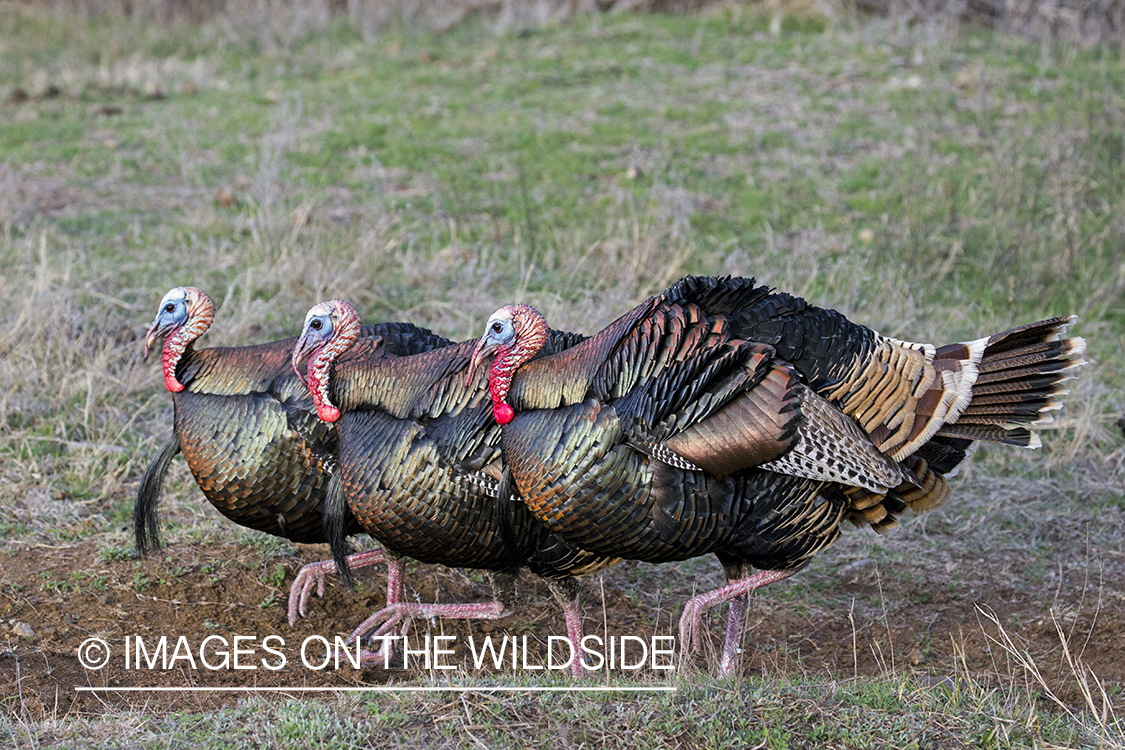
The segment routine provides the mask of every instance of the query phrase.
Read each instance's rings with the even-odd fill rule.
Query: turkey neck
[[[176,376],[176,369],[181,360],[190,350],[194,342],[207,331],[214,319],[214,304],[207,295],[200,293],[191,310],[187,321],[170,335],[166,337],[162,349],[162,366],[167,390],[174,393],[184,390],[185,386]]]
[[[489,377],[489,390],[493,405],[493,409],[497,422],[504,424],[510,422],[514,415],[507,399],[513,377],[516,371],[540,352],[547,341],[549,330],[543,316],[535,310],[525,305],[511,307],[514,336],[512,344],[499,348],[494,358]]]
[[[353,308],[343,303],[333,303],[339,316],[335,324],[335,332],[326,343],[313,353],[308,365],[306,383],[313,397],[318,417],[327,422],[335,422],[340,417],[340,411],[332,402],[330,397],[331,375],[336,360],[354,344],[359,337],[360,331],[359,319]]]

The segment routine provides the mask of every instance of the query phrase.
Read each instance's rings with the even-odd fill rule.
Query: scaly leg
[[[571,577],[561,579],[545,579],[550,591],[563,610],[567,631],[567,635],[574,657],[571,666],[572,676],[576,678],[581,677],[585,671],[583,666],[584,660],[581,655],[580,647],[584,634],[583,613],[579,602],[580,590],[576,581]]]
[[[349,641],[353,638],[358,639],[373,628],[382,620],[391,614],[401,605],[404,595],[404,575],[406,558],[396,555],[392,556],[388,555],[388,571],[386,601],[386,606],[365,620],[350,636]],[[394,639],[383,640],[383,646],[374,654],[361,649],[361,663],[388,663],[394,651]],[[380,627],[373,635],[382,635],[389,631],[393,623],[385,628]],[[382,618],[378,616],[383,613],[389,613]]]
[[[701,620],[703,612],[710,608],[746,595],[760,587],[788,578],[796,572],[795,570],[783,570],[779,571],[762,571],[691,599],[686,604],[679,623],[680,640],[682,645],[682,655],[690,650],[699,651],[702,627]],[[745,601],[740,607],[732,602],[732,610],[728,619],[728,632],[721,664],[722,674],[727,674],[733,667],[739,641],[731,639],[731,632],[735,627],[735,617],[738,623],[737,631],[741,633],[741,622],[745,614]]]
[[[720,677],[732,673],[737,663],[741,649],[740,645],[748,606],[749,594],[733,598],[730,602],[727,630],[719,671]]]
[[[741,649],[741,643],[749,599],[749,593],[731,599],[729,607],[727,629],[719,671],[720,675],[730,674],[736,666]],[[724,568],[729,586],[753,575],[753,567],[740,558],[721,553],[717,555]],[[695,645],[698,652],[698,640]]]

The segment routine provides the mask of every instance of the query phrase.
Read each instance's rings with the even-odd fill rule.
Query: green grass
[[[870,557],[890,588],[958,587],[971,572],[939,566],[1001,554],[1014,557],[1015,586],[1032,587],[1060,564],[1077,570],[1088,548],[1119,549],[1125,500],[1120,436],[1112,422],[1125,410],[1125,169],[1125,60],[1119,50],[1055,48],[1005,35],[966,30],[937,39],[877,22],[854,26],[788,15],[774,36],[765,15],[724,10],[701,16],[577,16],[563,22],[496,30],[490,19],[470,19],[441,34],[397,26],[370,40],[343,22],[277,47],[248,30],[79,19],[5,7],[0,12],[0,100],[21,87],[32,101],[0,103],[0,384],[0,472],[11,491],[0,496],[0,536],[50,545],[95,538],[102,563],[124,560],[135,482],[169,427],[172,410],[152,363],[139,361],[140,338],[165,290],[188,282],[206,289],[220,306],[208,345],[238,345],[296,334],[306,309],[321,298],[346,297],[370,320],[407,318],[457,339],[475,336],[493,308],[515,300],[535,304],[559,327],[592,332],[683,273],[753,275],[898,337],[945,344],[1054,314],[1077,313],[1092,358],[1048,447],[1032,456],[984,449],[957,487],[958,502],[917,522],[911,544],[853,532],[772,597],[789,607],[846,609],[857,599],[839,591],[838,566]],[[0,737],[22,746],[143,742],[173,746],[363,744],[457,746],[505,743],[631,747],[641,733],[656,747],[992,747],[1081,746],[1095,741],[1079,719],[1045,710],[1031,693],[984,689],[967,674],[950,688],[923,688],[890,669],[882,679],[771,675],[735,685],[685,679],[676,695],[603,699],[562,696],[343,697],[328,701],[246,699],[235,708],[194,714],[131,714],[31,726],[0,712]],[[166,537],[195,539],[207,533],[191,476],[175,461],[166,486]],[[262,579],[277,584],[273,559],[291,547],[246,533],[263,558]],[[34,583],[56,592],[95,588],[99,580],[78,574]],[[157,583],[137,562],[131,584],[138,593]],[[933,563],[918,572],[904,564],[920,554]],[[219,205],[220,189],[235,195],[237,205]],[[858,605],[883,606],[873,593]]]
[[[648,218],[661,250],[685,251],[680,270],[755,272],[772,280],[789,251],[768,241],[819,228],[843,246],[829,262],[868,282],[848,291],[814,283],[809,293],[845,293],[860,306],[885,284],[877,275],[888,257],[912,252],[912,268],[940,276],[921,314],[969,299],[984,316],[1006,317],[1060,307],[1098,316],[1120,316],[1115,255],[1123,231],[1111,218],[1122,193],[1121,138],[1115,126],[1122,95],[1119,54],[1103,50],[1078,53],[1069,65],[1044,68],[1027,58],[1029,45],[1004,38],[994,46],[971,34],[946,49],[919,39],[788,31],[765,43],[755,26],[717,16],[700,21],[665,17],[585,19],[519,36],[489,36],[478,23],[466,23],[445,34],[388,35],[372,46],[341,25],[285,53],[257,56],[253,43],[203,53],[187,31],[141,31],[127,65],[105,91],[156,84],[169,98],[152,102],[128,93],[108,97],[125,105],[117,117],[90,116],[90,79],[104,78],[69,42],[116,39],[109,28],[29,29],[23,44],[37,43],[37,71],[68,71],[62,97],[21,106],[1,146],[13,169],[44,162],[83,182],[112,171],[125,184],[195,187],[202,202],[219,187],[242,184],[240,208],[212,218],[205,235],[227,237],[233,225],[249,228],[249,241],[276,255],[285,237],[253,230],[304,203],[323,204],[330,190],[349,205],[372,199],[401,221],[395,250],[431,255],[452,245],[513,253],[501,278],[529,292],[579,297],[598,274],[571,274],[573,229],[597,227],[629,205],[624,221]],[[116,232],[148,216],[122,207],[51,222],[64,236],[85,237]],[[407,270],[375,263],[360,270],[379,274],[394,299],[387,313],[425,303]],[[198,214],[174,205],[152,232],[198,232]],[[1053,290],[1047,298],[1011,294],[1012,265],[1034,274],[1030,287]],[[878,228],[872,253],[854,247],[856,230]],[[1075,246],[1081,237],[1097,238],[1098,249]],[[20,71],[7,84],[29,87]],[[1077,294],[1097,280],[1097,295]]]
[[[927,688],[908,679],[792,682],[757,678],[738,684],[695,680],[679,683],[673,693],[505,694],[479,692],[423,694],[407,693],[342,695],[328,701],[248,698],[235,707],[201,714],[174,713],[137,719],[129,715],[72,721],[40,736],[43,741],[61,745],[96,743],[107,747],[126,746],[124,736],[114,740],[105,731],[113,725],[129,731],[128,743],[160,742],[163,746],[211,748],[254,745],[282,748],[363,746],[461,748],[515,744],[537,748],[585,746],[635,749],[639,733],[654,748],[701,747],[817,748],[831,746],[854,748],[914,748],[959,747],[949,738],[960,737],[968,746],[998,748],[1084,746],[1090,737],[1058,718],[1042,714],[1033,703],[989,691],[976,692],[957,682]],[[0,724],[17,743],[27,742],[20,726]],[[478,681],[466,686],[487,690],[491,683]]]

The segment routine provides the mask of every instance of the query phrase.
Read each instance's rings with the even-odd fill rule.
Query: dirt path
[[[232,543],[175,545],[154,560],[99,562],[95,543],[58,548],[13,544],[0,552],[0,706],[28,720],[101,712],[108,706],[171,710],[202,710],[232,703],[245,693],[96,693],[76,691],[79,686],[342,687],[413,681],[425,669],[417,656],[409,669],[315,668],[327,653],[322,641],[347,632],[382,603],[385,567],[361,572],[361,587],[349,594],[333,581],[323,599],[313,599],[309,616],[291,630],[285,618],[286,591],[299,565],[319,558],[320,548],[303,548],[299,557],[269,557]],[[813,606],[799,597],[760,595],[752,607],[742,667],[749,674],[802,673],[836,678],[906,672],[929,684],[969,672],[985,684],[1013,684],[1024,677],[990,640],[998,629],[977,613],[970,590],[932,585],[882,581],[875,563],[862,560],[836,571],[841,588],[829,605]],[[706,581],[720,577],[701,560],[691,577],[675,566],[625,565],[584,585],[588,634],[617,636],[671,636],[682,598],[690,594],[691,578]],[[1125,625],[1119,576],[1112,585],[1069,582],[1048,593],[1074,652],[1106,683],[1125,684]],[[563,632],[562,617],[543,590],[526,580],[526,608],[500,622],[416,623],[411,638],[445,634],[452,652],[440,658],[458,669],[444,674],[475,674],[472,651],[487,636],[527,636],[529,655],[514,671],[543,662],[547,637]],[[1044,588],[999,586],[983,595],[1017,646],[1029,652],[1049,677],[1068,674],[1055,624],[1043,603]],[[486,599],[488,589],[482,578],[426,565],[408,569],[408,596],[426,600]],[[97,636],[113,650],[107,666],[98,670],[83,669],[77,654],[81,643]],[[711,621],[710,658],[719,645],[723,627],[717,618]],[[160,636],[167,636],[168,669],[162,669],[157,652]],[[639,674],[660,681],[672,673],[647,669],[632,673],[618,669],[619,675]],[[511,664],[484,668],[502,681]],[[1064,688],[1074,682],[1058,676],[1066,700],[1079,700]],[[243,651],[234,670],[234,646]],[[633,643],[627,659],[639,659]],[[706,654],[693,663],[705,666]]]

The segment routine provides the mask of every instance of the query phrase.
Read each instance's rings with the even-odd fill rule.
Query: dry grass
[[[1089,738],[1095,738],[1098,747],[1115,750],[1125,747],[1125,727],[1118,717],[1106,688],[1090,668],[1082,662],[1081,654],[1082,644],[1077,642],[1078,652],[1073,652],[1074,635],[1072,627],[1067,627],[1059,620],[1059,613],[1051,611],[1050,616],[1056,630],[1070,680],[1065,684],[1047,677],[1034,656],[1017,642],[1018,638],[1009,632],[995,613],[978,606],[977,613],[993,627],[984,626],[984,631],[1006,660],[1014,678],[1022,675],[1025,694],[1021,702],[1029,709],[1023,724],[1030,731],[1041,718],[1035,704],[1037,697],[1043,696],[1085,730]],[[1057,695],[1060,688],[1073,692],[1076,688],[1084,704],[1081,710]],[[1014,690],[1020,679],[1014,679],[1009,690]],[[982,687],[977,685],[972,687],[980,696]]]
[[[312,34],[325,30],[333,17],[346,17],[369,42],[391,30],[406,28],[444,31],[471,17],[486,18],[500,31],[556,24],[575,15],[602,12],[651,12],[684,14],[730,10],[767,17],[771,33],[778,34],[784,17],[810,17],[838,21],[855,14],[856,9],[891,19],[899,28],[922,27],[927,35],[948,34],[964,21],[1006,30],[1043,41],[1046,56],[1053,41],[1086,46],[1102,44],[1121,46],[1125,41],[1125,10],[1113,0],[808,0],[24,0],[20,4],[7,0],[8,5],[33,5],[88,17],[122,17],[164,23],[213,23],[232,35],[250,34],[264,50],[289,47]]]
[[[778,28],[737,5],[693,19],[495,20],[429,37],[414,31],[422,5],[402,6],[405,19],[345,33],[332,25],[329,4],[308,3],[241,29],[216,23],[194,32],[149,26],[59,25],[70,47],[51,57],[36,49],[55,34],[0,39],[1,96],[22,87],[33,101],[0,105],[14,127],[31,126],[34,154],[6,140],[0,150],[0,469],[5,480],[0,535],[48,546],[88,539],[124,548],[136,477],[171,423],[154,362],[139,361],[140,338],[164,290],[188,282],[206,288],[220,306],[208,343],[238,345],[294,335],[308,306],[329,296],[351,299],[369,319],[411,319],[454,338],[469,338],[500,303],[534,303],[559,327],[591,332],[684,272],[748,274],[846,312],[890,334],[938,343],[982,334],[1041,315],[1078,312],[1093,355],[1047,448],[1033,455],[986,450],[958,482],[956,503],[884,540],[852,532],[790,585],[756,603],[759,623],[804,606],[816,621],[851,608],[855,627],[838,672],[804,671],[801,650],[782,637],[767,643],[766,676],[715,686],[702,672],[683,679],[677,698],[600,703],[509,697],[271,702],[250,700],[224,713],[35,722],[0,712],[0,733],[19,747],[116,742],[207,745],[217,727],[246,742],[291,747],[317,736],[464,747],[513,741],[626,747],[651,734],[654,746],[814,746],[821,744],[900,746],[915,736],[939,736],[934,747],[1047,745],[1072,735],[1089,746],[1120,747],[1120,686],[1104,685],[1083,662],[1082,636],[1045,593],[1039,612],[1059,623],[1059,672],[1021,640],[1021,626],[992,613],[942,649],[962,650],[960,671],[925,682],[903,662],[904,621],[930,588],[955,589],[961,601],[995,602],[997,586],[1074,589],[1093,559],[1106,563],[1108,591],[1118,592],[1125,452],[1113,423],[1125,408],[1121,211],[1119,59],[1053,47],[1045,68],[1038,47],[991,35],[975,46],[950,27],[938,34],[877,23],[816,34]],[[716,580],[713,562],[685,571],[666,566],[607,577],[607,596],[639,595],[661,629],[674,618],[685,576]],[[176,462],[164,506],[173,544],[231,536],[207,511],[182,462]],[[307,167],[322,141],[370,122],[386,126],[385,140],[340,146],[330,161]],[[761,56],[736,64],[709,51],[728,31]],[[962,645],[983,633],[993,640],[995,664],[974,664]],[[368,86],[392,60],[397,88]],[[1082,616],[1121,609],[1109,596]],[[873,593],[840,593],[853,577]],[[882,665],[865,679],[858,665],[868,658]],[[145,99],[149,85],[168,98]],[[216,200],[227,189],[238,205]]]

